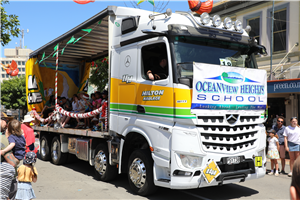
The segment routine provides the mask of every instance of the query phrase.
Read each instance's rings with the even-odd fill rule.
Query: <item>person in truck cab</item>
[[[166,79],[168,76],[168,65],[166,56],[161,56],[159,59],[159,65],[153,67],[149,70],[147,71],[147,75],[150,80],[157,80]]]

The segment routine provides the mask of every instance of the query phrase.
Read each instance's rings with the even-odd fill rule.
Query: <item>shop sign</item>
[[[272,81],[267,83],[267,89],[268,93],[295,93],[300,92],[300,79],[298,80],[294,80],[288,81],[290,80],[282,81]]]

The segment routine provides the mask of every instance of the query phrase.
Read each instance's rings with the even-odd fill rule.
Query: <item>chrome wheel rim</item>
[[[58,142],[56,141],[53,142],[52,151],[53,159],[56,161],[58,158]]]
[[[105,173],[107,165],[107,159],[105,153],[101,150],[100,150],[95,157],[95,165],[94,165],[97,172],[101,175],[103,175]]]
[[[146,168],[143,161],[139,158],[136,158],[132,163],[130,166],[129,171],[130,180],[131,180],[134,185],[138,188],[142,188],[144,186],[146,179]]]
[[[41,154],[44,158],[46,155],[46,151],[45,147],[46,145],[46,141],[43,139],[41,142]]]

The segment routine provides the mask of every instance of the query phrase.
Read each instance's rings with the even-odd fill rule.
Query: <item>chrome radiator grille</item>
[[[222,153],[230,153],[234,154],[254,148],[257,146],[259,116],[241,116],[235,115],[234,117],[236,120],[232,124],[232,119],[228,120],[228,116],[226,115],[224,116],[198,116],[198,125],[197,125],[200,135],[203,150],[207,152]]]

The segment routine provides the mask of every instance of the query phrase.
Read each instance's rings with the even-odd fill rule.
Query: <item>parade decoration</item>
[[[188,1],[189,7],[192,10],[190,11],[196,12],[196,13],[201,15],[202,13],[207,12],[205,13],[210,13],[212,9],[213,5],[213,0],[208,0],[204,2],[202,2],[199,0],[190,0]]]
[[[95,0],[72,0],[76,3],[81,4],[86,4],[91,2],[95,2]]]
[[[138,5],[144,2],[145,1],[146,1],[153,5],[154,7],[155,5],[154,0],[140,0],[137,2],[137,6]]]
[[[13,76],[17,76],[19,72],[19,69],[16,67],[18,67],[16,62],[13,60],[12,60],[11,64],[5,64],[7,65],[1,64],[3,69],[5,70],[8,75]]]
[[[157,13],[163,12],[170,1],[171,0],[160,0],[162,1],[156,0],[125,0],[127,1],[123,1],[125,6],[128,7],[140,9],[142,9],[142,7],[149,9],[149,5],[152,5],[153,12],[159,12]],[[143,3],[144,2],[148,2],[151,4]]]
[[[80,29],[85,32],[88,32],[80,37],[76,38],[73,35],[71,38],[61,50],[57,50],[57,52],[60,52],[62,56],[63,55],[65,48],[69,45],[75,44],[76,43],[87,35],[92,32],[92,31],[95,27],[100,25],[102,21],[103,20],[100,20],[97,25],[96,24],[93,28],[89,29]],[[43,64],[47,67],[44,61],[48,59],[51,55],[52,57],[56,56],[56,48],[51,54],[46,57],[45,56],[45,51],[42,56],[42,57],[38,62],[38,59],[35,63],[35,64],[43,62]],[[87,1],[93,2],[96,0],[88,0]],[[85,1],[83,0],[76,0],[79,1]]]

